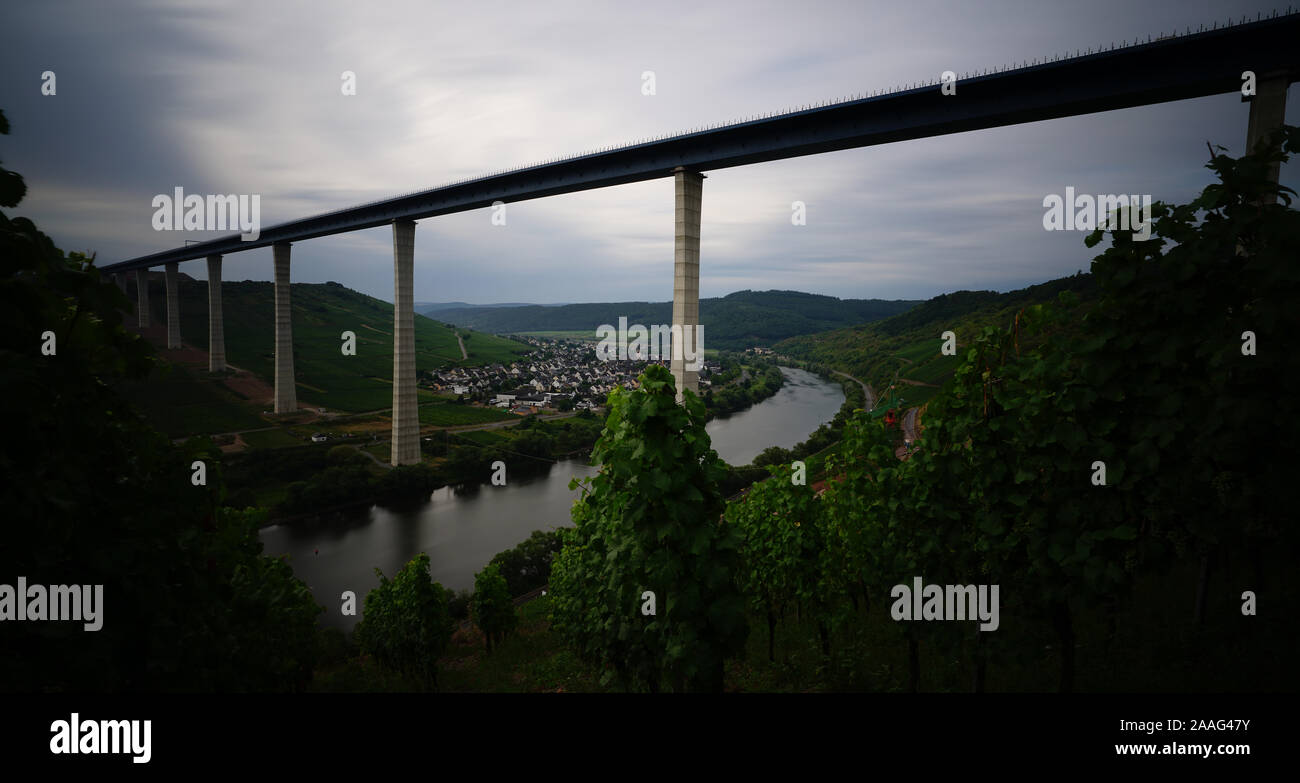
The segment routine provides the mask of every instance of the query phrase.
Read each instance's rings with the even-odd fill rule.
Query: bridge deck
[[[956,96],[942,96],[937,81],[920,87],[785,113],[531,166],[263,228],[257,240],[245,242],[236,234],[132,259],[103,267],[107,272],[120,272],[381,226],[396,220],[425,218],[487,207],[496,201],[513,202],[670,176],[674,167],[705,171],[833,151],[1240,91],[1242,71],[1253,70],[1259,79],[1282,77],[1294,82],[1300,69],[1300,12],[957,80]]]

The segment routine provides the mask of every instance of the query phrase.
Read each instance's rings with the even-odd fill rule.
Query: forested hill
[[[291,288],[292,330],[295,372],[299,397],[331,409],[355,411],[375,410],[391,406],[393,361],[393,305],[332,282],[321,284],[293,283]],[[227,281],[222,286],[225,347],[229,363],[272,383],[274,379],[274,295],[271,281]],[[416,363],[419,370],[511,362],[532,350],[529,346],[492,335],[459,330],[468,357],[463,359],[456,331],[419,314],[413,319]],[[207,283],[182,276],[178,288],[182,338],[187,344],[203,349],[207,347],[208,325]],[[166,298],[161,274],[152,274],[150,301],[154,324],[166,324]],[[343,356],[340,337],[345,330],[355,335],[355,355]]]
[[[914,300],[848,299],[791,291],[755,291],[745,290],[719,298],[700,299],[700,312],[706,348],[740,348],[769,345],[784,338],[880,320],[906,311],[920,303]],[[619,317],[627,317],[629,324],[670,324],[672,316],[672,302],[576,303],[562,306],[486,307],[437,310],[437,320],[499,334],[539,331],[584,331],[594,335],[601,324],[617,325]]]
[[[985,326],[1007,327],[1019,309],[1033,304],[1055,302],[1062,291],[1072,291],[1081,305],[1095,298],[1095,284],[1089,272],[1075,275],[1004,293],[989,291],[959,291],[937,296],[901,314],[873,323],[791,338],[772,346],[778,353],[835,367],[873,385],[881,394],[896,378],[908,402],[917,405],[929,399],[957,367],[963,345],[968,345]],[[952,330],[957,336],[958,356],[944,356],[940,354],[941,333]],[[1033,339],[1026,336],[1025,346]]]

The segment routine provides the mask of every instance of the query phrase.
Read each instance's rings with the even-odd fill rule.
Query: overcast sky
[[[956,2],[572,2],[221,2],[5,2],[0,30],[0,102],[13,131],[0,139],[0,161],[26,178],[29,197],[12,214],[28,215],[65,250],[95,251],[104,265],[218,235],[154,231],[152,197],[173,192],[260,194],[263,226],[569,153],[936,77],[1178,30],[1276,8],[1271,3],[1133,0]],[[1157,200],[1187,201],[1208,182],[1206,140],[1242,152],[1249,108],[1235,94],[717,170],[704,181],[700,295],[717,296],[744,289],[791,289],[844,297],[924,298],[959,289],[1009,290],[1089,268],[1083,233],[1043,230],[1043,196],[1064,191],[1151,194]],[[506,226],[493,226],[487,209],[422,220],[415,234],[416,301],[561,302],[672,299],[673,180],[665,179],[508,205]],[[391,302],[393,292],[391,228],[380,228],[294,244],[294,282],[335,281]],[[271,248],[225,256],[224,279],[271,279]],[[791,226],[791,201],[807,204],[807,225]],[[41,95],[41,73],[55,71],[57,95]],[[1300,99],[1292,89],[1286,121],[1300,125]],[[356,73],[356,96],[341,94],[342,72]],[[1300,190],[1295,163],[1283,168],[1283,183]],[[182,272],[205,278],[202,260],[181,265]],[[643,72],[655,73],[655,95],[643,95]]]

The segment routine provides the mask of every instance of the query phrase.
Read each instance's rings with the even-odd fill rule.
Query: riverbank
[[[784,383],[775,394],[740,414],[711,420],[706,427],[714,448],[725,462],[733,466],[750,466],[759,455],[771,449],[786,450],[814,437],[816,433],[834,420],[846,398],[839,383],[825,380],[806,370],[781,366],[780,371]]]
[[[352,515],[374,503],[394,507],[417,502],[439,487],[489,486],[502,477],[495,466],[504,465],[507,476],[535,474],[545,465],[591,451],[603,428],[603,416],[582,412],[546,416],[538,414],[467,426],[421,428],[421,465],[395,468],[388,464],[392,444],[375,429],[347,433],[323,444],[276,445],[239,452],[225,451],[223,463],[232,506],[267,508],[265,525],[307,522],[323,516]],[[778,368],[765,363],[728,361],[728,370],[717,375],[720,386],[700,389],[712,420],[739,416],[781,391],[786,379]]]
[[[698,392],[706,407],[707,419],[723,418],[743,412],[778,393],[785,383],[785,378],[778,366],[765,363],[739,363],[727,372],[716,376],[712,385],[700,388]]]
[[[340,442],[261,449],[222,455],[222,469],[230,493],[227,504],[237,507],[260,507],[268,510],[267,524],[292,522],[348,511],[350,507],[381,503],[393,505],[422,500],[441,487],[491,484],[497,462],[505,464],[510,477],[539,472],[542,466],[589,452],[603,430],[603,419],[587,412],[547,419],[536,415],[501,423],[506,426],[488,424],[456,429],[432,430],[421,437],[421,464],[394,468],[386,463],[392,446],[382,439],[345,439]]]

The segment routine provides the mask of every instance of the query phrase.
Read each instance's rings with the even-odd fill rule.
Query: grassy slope
[[[227,432],[267,426],[254,408],[218,383],[204,379],[181,365],[156,369],[148,379],[118,384],[116,389],[156,428],[170,437]]]
[[[344,411],[378,410],[392,406],[392,305],[340,286],[325,284],[293,284],[292,291],[294,357],[299,399],[323,407]],[[273,383],[273,288],[270,282],[242,281],[223,284],[226,352],[229,362]],[[508,363],[527,351],[523,344],[482,333],[471,333],[464,342],[470,359],[462,361],[454,332],[429,318],[415,315],[416,360],[419,371],[454,365],[472,366],[498,362]],[[182,337],[190,344],[207,348],[207,284],[202,281],[181,281],[180,302]],[[342,356],[340,334],[346,330],[356,333],[356,356]],[[156,318],[165,318],[165,299],[161,296],[151,296]]]
[[[1006,293],[961,291],[936,297],[903,314],[879,322],[784,340],[773,347],[776,352],[833,366],[873,385],[877,392],[883,392],[895,377],[942,386],[958,366],[963,349],[987,325],[1006,327],[1019,309],[1035,303],[1054,302],[1061,290],[1073,290],[1083,302],[1091,296],[1093,285],[1090,274],[1064,278]],[[939,389],[925,386],[898,386],[908,404],[919,404],[931,398]],[[957,335],[958,356],[944,356],[940,353],[941,333],[949,329]]]

